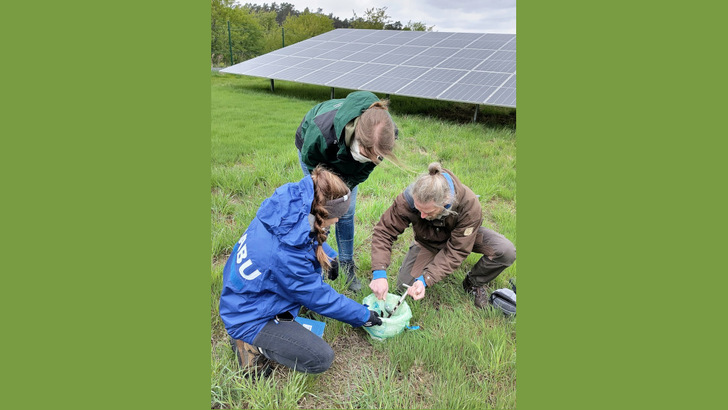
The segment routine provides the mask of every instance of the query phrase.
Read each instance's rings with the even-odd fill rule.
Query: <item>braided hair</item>
[[[327,201],[340,198],[350,192],[348,187],[344,181],[336,175],[319,164],[311,173],[311,177],[314,185],[314,197],[311,208],[311,212],[314,216],[313,232],[318,244],[316,251],[316,256],[323,269],[327,270],[331,267],[330,260],[323,249],[323,244],[327,239],[328,233],[328,229],[323,226],[325,220],[329,216],[327,211],[324,206]]]

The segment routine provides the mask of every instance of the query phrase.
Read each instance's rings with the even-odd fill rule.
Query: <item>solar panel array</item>
[[[337,29],[223,69],[221,72],[335,87],[423,98],[510,107],[516,107],[516,34],[434,32],[354,29]]]

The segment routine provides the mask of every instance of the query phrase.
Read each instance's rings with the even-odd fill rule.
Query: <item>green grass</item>
[[[279,186],[302,178],[293,137],[302,117],[313,105],[330,97],[330,88],[276,81],[276,92],[271,94],[269,80],[212,73],[211,86],[211,404],[213,408],[425,408],[437,409],[516,408],[516,321],[491,310],[478,310],[460,286],[463,277],[481,255],[471,254],[457,271],[429,289],[421,301],[406,300],[414,313],[410,324],[422,327],[382,342],[371,339],[366,332],[307,311],[306,316],[327,322],[324,338],[337,354],[332,368],[320,375],[303,375],[278,366],[270,379],[252,382],[238,373],[218,311],[223,265],[230,251],[257,211],[259,204]],[[401,132],[395,152],[403,167],[384,161],[359,188],[356,218],[355,257],[364,286],[361,296],[351,295],[342,278],[331,283],[336,290],[360,301],[369,294],[370,250],[372,229],[394,198],[432,161],[440,161],[479,195],[485,216],[483,225],[502,233],[516,244],[516,143],[514,110],[482,107],[477,123],[472,123],[473,105],[392,96],[391,112]],[[398,269],[413,237],[410,229],[395,243],[389,275],[390,289],[394,288]],[[506,287],[508,279],[516,276],[517,262],[502,273],[490,287]],[[336,90],[336,98],[343,98],[350,90]],[[334,234],[328,240],[335,247]]]

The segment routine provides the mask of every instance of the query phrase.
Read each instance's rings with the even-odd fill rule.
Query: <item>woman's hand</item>
[[[385,300],[388,292],[388,282],[386,278],[378,278],[380,279],[375,279],[370,282],[369,286],[375,295],[379,300]]]

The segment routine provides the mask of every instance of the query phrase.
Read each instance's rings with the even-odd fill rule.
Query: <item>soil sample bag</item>
[[[389,315],[385,309],[384,301],[378,300],[373,293],[363,299],[362,303],[368,306],[368,309],[375,311],[379,314],[382,321],[382,325],[378,326],[365,327],[364,330],[368,332],[373,339],[381,341],[394,336],[400,333],[407,327],[412,316],[412,312],[405,299],[397,309],[392,317],[384,317]],[[386,304],[390,311],[394,309],[401,296],[398,295],[388,293],[386,297]]]

